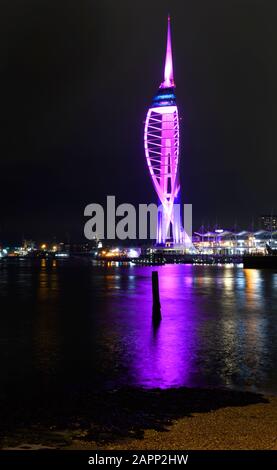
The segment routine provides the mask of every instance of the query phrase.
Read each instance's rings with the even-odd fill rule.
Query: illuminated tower
[[[145,125],[144,138],[145,153],[151,177],[160,202],[160,210],[158,211],[157,236],[157,244],[164,244],[169,241],[176,245],[183,244],[186,238],[181,222],[180,207],[177,206],[180,202],[179,163],[179,122],[178,109],[176,103],[172,55],[170,23],[170,16],[168,18],[167,45],[164,72],[164,79],[152,101],[152,104],[148,111]]]

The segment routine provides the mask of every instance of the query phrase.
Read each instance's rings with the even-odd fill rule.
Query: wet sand
[[[39,397],[32,396],[18,404],[10,396],[11,402],[1,403],[0,414],[0,445],[2,449],[32,449],[45,448],[66,449],[117,450],[132,449],[136,450],[197,449],[272,449],[277,450],[277,397],[245,392],[217,389],[199,389],[180,388],[164,390],[123,389],[97,394],[77,394],[57,397],[57,395],[49,396],[47,403],[40,402],[38,407]]]
[[[223,408],[205,413],[195,413],[190,417],[186,417],[175,421],[172,426],[169,426],[166,431],[146,430],[143,439],[132,439],[104,445],[100,445],[93,441],[89,442],[74,440],[68,448],[73,449],[116,450],[169,450],[173,449],[208,450],[277,450],[277,397],[268,397],[269,402],[251,405],[244,407],[231,407]]]

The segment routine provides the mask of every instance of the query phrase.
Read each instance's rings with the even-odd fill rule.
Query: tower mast
[[[172,53],[171,34],[171,30],[170,17],[168,14],[167,40],[166,51],[166,53],[164,71],[164,80],[160,86],[160,88],[168,88],[175,87],[174,81],[173,66]]]

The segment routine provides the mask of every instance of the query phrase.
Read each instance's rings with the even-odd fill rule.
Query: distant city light
[[[67,253],[56,253],[55,256],[57,257],[64,258],[68,258],[69,256],[69,254]]]
[[[127,256],[129,257],[127,258],[138,258],[140,256],[141,252],[141,250],[139,249],[130,249],[128,252]]]

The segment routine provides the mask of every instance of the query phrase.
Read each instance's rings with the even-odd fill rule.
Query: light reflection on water
[[[0,267],[0,326],[1,380],[5,386],[15,385],[42,386],[42,393],[47,393],[48,387],[79,388],[116,388],[123,385],[166,388],[176,386],[225,386],[264,391],[277,392],[277,314],[276,310],[277,290],[277,273],[260,270],[246,270],[232,266],[219,266],[168,265],[159,267],[93,266],[88,262],[50,262],[44,260],[35,262],[11,263]],[[157,328],[152,325],[151,272],[154,268],[159,271],[162,322]]]

